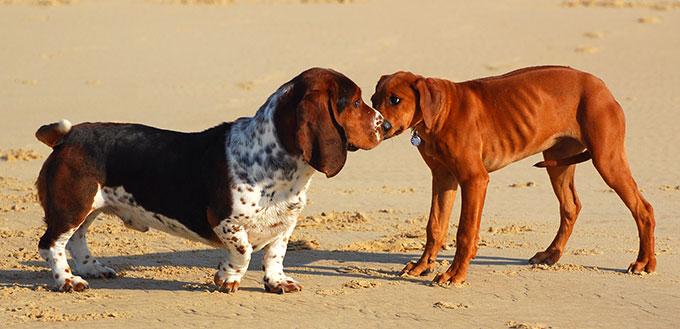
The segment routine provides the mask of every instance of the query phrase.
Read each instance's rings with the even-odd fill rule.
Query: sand
[[[551,328],[618,327],[671,328],[680,325],[680,132],[680,3],[676,1],[563,1],[529,0],[496,1],[390,0],[330,1],[275,0],[191,1],[137,0],[101,1],[72,0],[0,0],[0,193],[0,324],[16,327],[122,327],[416,327]],[[618,197],[602,181],[589,162],[577,166],[576,183],[583,208],[564,255],[556,266],[529,266],[526,260],[549,244],[559,225],[558,207],[545,171],[530,166],[542,158],[535,155],[492,174],[483,214],[478,253],[463,284],[442,287],[429,284],[435,273],[422,277],[400,277],[399,270],[422,253],[430,196],[430,174],[406,135],[388,141],[373,150],[351,153],[343,171],[331,180],[317,173],[311,184],[308,203],[295,230],[284,265],[288,273],[304,284],[303,292],[282,295],[266,294],[261,283],[261,253],[255,254],[237,295],[216,292],[211,275],[224,252],[154,231],[141,233],[125,229],[116,217],[104,216],[92,226],[88,241],[95,256],[120,274],[115,280],[90,280],[91,289],[81,293],[55,293],[48,268],[37,252],[37,242],[44,229],[33,183],[50,149],[32,137],[38,126],[64,118],[74,121],[132,121],[180,131],[196,131],[243,116],[251,116],[277,87],[310,66],[330,67],[349,75],[362,89],[367,102],[380,75],[402,70],[459,81],[503,73],[516,68],[542,64],[562,64],[591,72],[604,80],[623,107],[627,120],[626,149],[632,172],[643,193],[656,209],[657,274],[630,275],[624,271],[636,255],[638,242],[634,221]],[[461,196],[456,199],[448,239],[435,270],[444,271],[451,262]]]

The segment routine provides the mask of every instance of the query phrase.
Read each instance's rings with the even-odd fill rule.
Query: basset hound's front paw
[[[275,293],[284,294],[282,293],[301,291],[303,286],[298,282],[290,277],[285,276],[278,280],[273,280],[265,276],[264,279],[264,286],[266,291],[271,293]]]
[[[239,283],[240,282],[235,280],[231,281],[222,279],[219,272],[215,274],[214,278],[214,282],[217,287],[217,290],[221,292],[230,293],[234,293],[238,291]]]

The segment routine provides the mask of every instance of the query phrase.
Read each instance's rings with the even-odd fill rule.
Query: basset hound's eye
[[[353,105],[355,108],[359,108],[360,106],[360,100],[358,100],[354,102]]]
[[[391,96],[389,99],[389,101],[390,105],[394,105],[392,106],[399,104],[401,100],[402,99],[396,96]]]

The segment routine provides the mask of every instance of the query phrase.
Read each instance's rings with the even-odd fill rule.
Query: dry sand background
[[[597,1],[589,3],[535,0],[499,1],[434,1],[379,0],[342,3],[335,1],[200,1],[126,0],[116,1],[0,0],[0,323],[21,327],[55,326],[60,327],[234,326],[255,327],[490,327],[494,328],[677,327],[680,323],[680,131],[680,6],[679,2]],[[421,253],[430,195],[430,174],[406,136],[387,141],[373,151],[352,153],[343,171],[331,181],[316,174],[308,194],[311,201],[303,213],[285,262],[286,270],[304,284],[304,292],[274,296],[262,290],[259,253],[255,255],[237,295],[215,292],[211,276],[223,252],[156,232],[143,234],[126,230],[116,218],[105,217],[91,228],[90,243],[96,256],[121,274],[115,280],[90,280],[92,289],[82,293],[53,293],[49,270],[37,254],[37,241],[43,230],[33,182],[49,149],[32,137],[39,125],[66,117],[72,121],[130,121],[190,132],[253,114],[273,90],[303,70],[313,66],[332,67],[348,75],[362,88],[367,101],[380,74],[403,70],[460,81],[539,64],[561,64],[592,72],[604,80],[622,105],[627,117],[627,152],[635,179],[656,211],[657,274],[641,276],[622,273],[636,255],[638,243],[634,221],[618,197],[602,182],[590,163],[578,165],[576,183],[584,207],[564,256],[556,267],[528,266],[526,260],[551,242],[558,225],[558,207],[545,172],[530,166],[541,157],[535,156],[492,174],[482,221],[481,245],[464,284],[445,288],[428,284],[434,274],[422,278],[398,277],[398,270]],[[454,252],[443,250],[439,270],[444,271]],[[460,202],[457,198],[449,236],[455,233]]]

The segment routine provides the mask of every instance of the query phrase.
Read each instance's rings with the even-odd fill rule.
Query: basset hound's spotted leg
[[[75,232],[71,237],[65,248],[70,252],[76,267],[77,274],[83,277],[90,278],[114,278],[118,275],[112,268],[105,266],[92,256],[87,246],[86,237],[86,232],[88,228],[94,221],[100,212],[98,211],[94,211],[88,215],[83,223]]]
[[[218,236],[227,248],[229,253],[226,259],[219,264],[218,271],[214,277],[214,281],[219,291],[230,293],[236,292],[242,278],[247,270],[253,249],[248,240],[247,232],[239,225],[231,224],[230,220],[226,220],[214,229]]]
[[[264,277],[263,279],[265,288],[268,292],[281,293],[303,290],[301,284],[292,278],[284,274],[283,269],[283,262],[286,252],[289,239],[295,225],[292,225],[291,227],[266,246],[264,247],[263,262]]]
[[[52,269],[52,273],[59,291],[81,291],[87,289],[89,286],[88,282],[82,279],[81,277],[73,275],[67,261],[65,248],[66,244],[77,229],[72,229],[60,235],[49,249],[39,249],[39,252],[42,258],[45,259]]]

